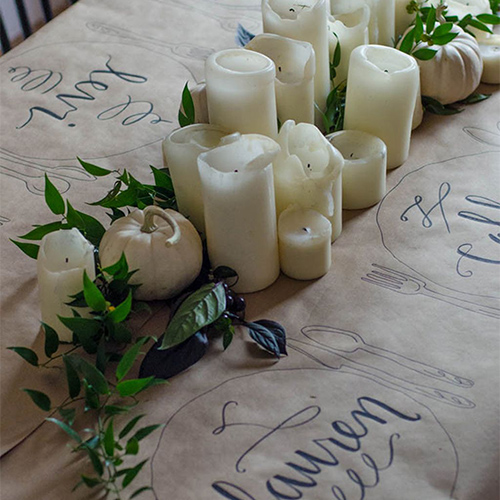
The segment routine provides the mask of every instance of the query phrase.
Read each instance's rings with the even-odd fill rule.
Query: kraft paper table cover
[[[329,274],[315,282],[297,282],[282,276],[271,288],[247,297],[248,319],[273,318],[287,327],[290,356],[276,363],[241,336],[225,354],[217,343],[202,361],[164,386],[146,392],[139,411],[148,413],[148,423],[167,422],[165,429],[144,441],[140,457],[154,456],[137,481],[144,485],[152,478],[157,497],[177,500],[235,498],[247,499],[299,498],[319,500],[334,498],[492,500],[498,497],[500,296],[498,228],[500,200],[500,93],[497,85],[481,87],[495,95],[451,118],[426,115],[423,125],[414,132],[409,161],[388,175],[388,194],[379,205],[364,211],[344,212],[344,232],[332,247],[333,263]],[[1,371],[1,496],[10,499],[90,498],[88,489],[69,493],[87,465],[67,448],[65,435],[48,422],[19,388],[49,389],[54,401],[67,390],[58,373],[41,374],[5,347],[22,344],[43,352],[40,334],[35,262],[22,255],[8,239],[27,232],[32,224],[53,220],[42,199],[44,172],[76,206],[99,198],[111,187],[106,179],[94,180],[77,165],[76,155],[107,168],[128,168],[143,181],[149,180],[148,165],[162,166],[161,140],[177,126],[177,110],[183,84],[202,80],[204,61],[212,51],[232,47],[238,21],[255,34],[261,31],[260,2],[150,0],[146,2],[82,0],[0,60],[0,127]],[[141,331],[160,334],[169,314],[161,303]],[[100,91],[84,83],[92,78],[108,86]]]

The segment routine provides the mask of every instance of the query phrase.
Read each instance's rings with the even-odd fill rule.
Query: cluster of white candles
[[[206,238],[211,266],[225,265],[234,268],[240,276],[235,291],[245,293],[258,291],[272,284],[281,270],[289,277],[302,280],[315,279],[327,273],[331,264],[331,245],[342,231],[342,209],[363,209],[377,204],[386,193],[386,171],[400,166],[408,157],[412,129],[419,125],[422,117],[418,66],[413,58],[393,48],[393,42],[409,25],[412,17],[406,12],[407,0],[262,0],[264,33],[253,38],[244,49],[228,49],[212,54],[206,62],[205,82],[192,89],[197,123],[174,131],[163,142],[164,163],[170,169],[179,209]],[[88,242],[79,240],[73,230],[46,236],[42,243],[38,265],[43,320],[66,334],[56,315],[69,312],[62,305],[70,295],[81,290],[83,269],[93,278],[93,254]],[[344,130],[325,137],[320,110],[324,110],[331,88],[347,79]],[[483,55],[497,68],[500,55],[497,38],[483,38]],[[342,55],[334,79],[330,80],[330,64],[339,42]],[[450,0],[454,9],[489,0]]]

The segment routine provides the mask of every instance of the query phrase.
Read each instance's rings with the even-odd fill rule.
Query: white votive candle
[[[479,47],[483,61],[483,71],[481,79],[481,82],[489,84],[500,84],[500,35],[495,34],[480,40]]]
[[[61,230],[45,235],[41,241],[37,262],[38,284],[42,321],[54,329],[58,334],[61,341],[72,342],[72,332],[59,321],[58,316],[65,317],[73,317],[72,308],[65,304],[73,300],[71,296],[83,291],[83,276],[85,270],[91,280],[95,279],[94,246],[84,238],[82,234],[75,228],[68,230]],[[81,315],[84,311],[78,307],[78,311]]]
[[[203,124],[194,124],[173,131],[162,143],[164,159],[164,163],[169,169],[175,193],[179,212],[189,219],[200,233],[205,233],[204,216],[201,184],[197,161],[198,155],[217,146],[221,138],[227,135],[227,131],[217,125]]]
[[[314,90],[315,56],[311,43],[291,39],[273,34],[262,34],[255,36],[244,48],[259,52],[267,56],[274,62],[276,69],[276,76],[275,85],[278,118],[282,124],[289,119],[300,122],[314,123]]]
[[[331,87],[330,78],[329,51],[327,24],[328,13],[325,4],[325,0],[306,0],[298,2],[294,0],[262,0],[262,9],[264,33],[274,33],[282,36],[304,41],[311,43],[314,49],[316,62],[316,71],[314,79],[315,91],[315,102],[321,110],[325,110],[328,95]]]
[[[221,126],[232,132],[263,134],[275,138],[277,134],[277,118],[275,88],[275,66],[272,60],[260,53],[244,49],[228,49],[213,54],[207,59],[205,67],[207,101],[210,123]]]
[[[409,154],[411,132],[419,85],[419,68],[414,58],[394,48],[372,45],[357,47],[351,54],[348,78],[349,84],[347,88],[344,126],[345,130],[360,130],[381,138],[387,146],[388,170],[403,164]]]
[[[278,215],[291,205],[296,204],[305,209],[312,209],[319,212],[329,219],[333,227],[332,234],[332,240],[340,235],[342,224],[341,213],[342,209],[341,192],[341,183],[336,182],[340,177],[344,161],[342,156],[325,138],[318,128],[313,125],[302,123],[297,125],[292,121],[287,121],[281,128],[278,139],[281,150],[274,161],[274,171],[276,202]]]
[[[291,206],[281,213],[278,223],[279,245],[280,264],[282,272],[291,278],[299,280],[310,280],[319,278],[327,273],[331,265],[331,234],[332,228],[329,220],[318,212],[310,209],[303,209],[297,206]]]
[[[328,25],[329,31],[329,40],[330,60],[333,60],[334,54],[338,43],[340,43],[341,55],[340,62],[336,69],[336,75],[333,81],[335,86],[347,79],[348,71],[349,61],[352,50],[361,45],[365,45],[369,43],[368,32],[368,25],[370,17],[370,9],[366,4],[351,12],[344,12],[340,11],[334,6],[333,13],[333,17],[330,17]]]
[[[336,149],[340,151],[344,158],[344,167],[342,173],[342,194],[343,200],[342,205],[344,209],[361,209],[376,205],[386,194],[386,173],[387,151],[384,142],[379,138],[361,131],[345,130],[331,134],[327,138]]]
[[[255,134],[243,135],[235,134],[222,140],[223,145],[202,154],[198,157],[198,162],[202,185],[205,214],[205,222],[208,252],[211,265],[215,268],[222,265],[231,267],[238,273],[239,279],[234,288],[236,292],[244,293],[257,291],[271,285],[279,275],[279,263],[276,214],[273,177],[272,162],[279,150],[278,143],[267,137]]]

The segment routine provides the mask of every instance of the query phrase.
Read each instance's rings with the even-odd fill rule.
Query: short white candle
[[[282,272],[291,278],[299,280],[310,280],[319,278],[327,273],[331,265],[331,234],[332,228],[329,220],[318,212],[310,209],[303,209],[297,206],[291,206],[280,214],[278,225],[280,265]]]
[[[73,300],[70,296],[83,291],[83,276],[85,270],[90,279],[95,279],[94,247],[83,236],[77,229],[73,228],[69,230],[62,230],[47,234],[41,241],[37,262],[38,284],[42,321],[54,329],[58,334],[61,341],[72,342],[72,332],[59,321],[58,316],[67,317],[73,317],[71,307],[65,304]],[[78,307],[78,312],[83,315],[83,310]]]
[[[344,158],[344,167],[342,172],[343,204],[343,209],[361,209],[376,205],[386,194],[386,174],[387,150],[383,141],[377,137],[360,131],[345,130],[331,134],[327,138],[336,149],[340,151]]]
[[[276,213],[274,191],[272,162],[279,150],[278,144],[270,138],[254,134],[243,135],[235,134],[222,140],[223,145],[202,154],[198,157],[198,162],[202,185],[205,214],[205,222],[209,259],[213,267],[224,265],[232,268],[239,274],[239,279],[234,288],[236,292],[246,293],[258,291],[272,284],[279,275],[279,262]]]
[[[232,132],[263,134],[275,138],[277,134],[277,118],[275,88],[275,67],[273,61],[263,54],[245,49],[227,49],[213,54],[207,59],[205,67],[207,100],[210,123],[219,125]]]
[[[349,62],[350,56],[353,49],[361,45],[365,45],[369,43],[368,32],[368,25],[370,17],[370,9],[366,4],[352,12],[347,12],[337,11],[334,6],[333,15],[328,22],[329,35],[330,60],[333,60],[333,58],[337,43],[340,43],[341,55],[340,62],[336,70],[336,75],[333,81],[335,86],[347,79]]]
[[[316,71],[314,79],[315,91],[315,102],[321,110],[325,110],[328,95],[331,87],[330,76],[329,51],[327,24],[328,15],[324,0],[305,0],[298,2],[294,0],[262,0],[262,7],[264,33],[274,33],[282,36],[304,41],[311,43],[314,49],[316,61]],[[316,121],[320,124],[320,117],[317,116]]]
[[[409,154],[411,131],[419,84],[419,68],[414,58],[394,48],[372,45],[357,47],[351,54],[348,78],[349,84],[347,89],[344,126],[346,130],[361,130],[381,138],[387,146],[388,162],[388,169],[395,168],[405,162]]]
[[[340,177],[344,161],[342,155],[328,142],[320,131],[314,125],[302,123],[297,125],[291,120],[284,123],[277,138],[281,149],[274,162],[274,172],[277,212],[279,216],[289,205],[297,204],[303,208],[316,210],[329,219],[333,226],[332,237],[334,239],[341,233],[341,213],[342,209],[341,192],[341,183],[335,183]]]
[[[275,62],[276,72],[275,86],[278,118],[282,124],[289,119],[300,122],[314,123],[314,90],[315,56],[311,43],[299,41],[273,34],[261,34],[256,36],[244,48],[260,52]]]
[[[162,143],[164,159],[164,163],[169,169],[175,193],[179,212],[189,219],[200,233],[205,233],[202,192],[197,162],[198,155],[217,146],[221,138],[229,134],[222,127],[208,124],[194,124],[173,131]]]
[[[479,47],[483,60],[483,71],[481,79],[481,82],[489,84],[500,84],[500,35],[495,34],[480,40]]]

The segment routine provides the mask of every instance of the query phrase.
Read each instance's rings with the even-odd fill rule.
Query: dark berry
[[[246,302],[244,298],[240,296],[236,296],[234,299],[233,308],[234,312],[239,313],[237,312],[242,312],[245,310],[246,306]]]

